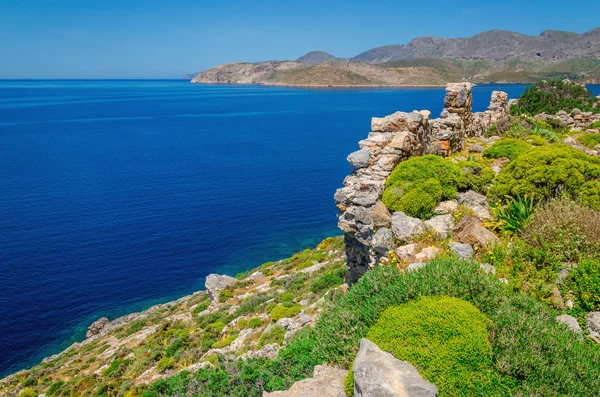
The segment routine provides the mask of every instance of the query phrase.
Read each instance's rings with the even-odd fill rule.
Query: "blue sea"
[[[267,261],[278,260],[317,243],[325,237],[338,234],[333,194],[350,170],[345,158],[369,132],[371,116],[383,116],[398,110],[429,109],[436,116],[442,109],[444,89],[307,89],[247,86],[195,85],[182,80],[123,81],[0,81],[0,376],[27,367],[83,338],[88,324],[102,316],[113,318],[201,290],[208,273],[237,274]],[[525,87],[485,85],[474,88],[474,109],[480,111],[487,107],[492,90],[501,89],[516,98]]]

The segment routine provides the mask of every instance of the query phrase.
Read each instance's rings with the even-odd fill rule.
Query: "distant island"
[[[293,61],[269,61],[254,63],[245,62],[224,64],[199,73],[191,79],[192,83],[254,84],[292,86],[340,87],[349,86],[442,86],[454,81],[469,81],[475,83],[530,83],[541,79],[566,78],[577,82],[600,83],[600,27],[582,34],[552,30],[543,31],[539,36],[530,36],[514,32],[498,30],[487,31],[467,38],[444,38],[429,36],[415,38],[405,45],[397,44],[373,48],[351,58],[339,58],[322,51],[312,51]]]

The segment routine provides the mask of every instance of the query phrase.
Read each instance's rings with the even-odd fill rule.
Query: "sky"
[[[281,0],[211,1],[101,0],[0,0],[0,79],[29,78],[177,78],[228,62],[274,60],[293,60],[312,50],[322,50],[340,57],[351,57],[374,47],[390,44],[405,44],[417,36],[466,37],[486,30],[503,29],[536,36],[546,29],[563,30],[582,33],[600,26],[600,1],[513,0],[495,1],[429,1]]]

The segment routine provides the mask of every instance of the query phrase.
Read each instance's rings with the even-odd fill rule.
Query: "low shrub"
[[[528,197],[538,200],[561,196],[579,198],[593,208],[600,209],[600,158],[591,157],[578,150],[562,144],[555,144],[538,147],[523,153],[505,167],[496,178],[489,192],[491,198],[497,200],[507,196],[515,196]]]
[[[520,139],[530,134],[531,130],[522,125],[520,121],[519,122],[515,122],[509,125],[507,129],[504,131],[503,136],[504,138],[515,139]]]
[[[481,163],[473,161],[460,161],[458,164],[462,171],[463,178],[459,185],[461,189],[469,190],[473,190],[483,194],[485,194],[495,177],[494,171],[489,167]]]
[[[450,161],[434,155],[412,157],[402,162],[393,170],[388,179],[382,199],[390,211],[401,211],[411,216],[428,217],[436,204],[442,199],[450,199],[454,197],[463,178],[460,167]]]
[[[542,113],[555,114],[562,110],[569,112],[576,108],[582,111],[591,111],[600,112],[591,91],[587,90],[584,86],[572,83],[568,80],[552,79],[554,80],[541,81],[526,88],[519,98],[518,104],[515,108],[511,108],[511,113],[516,114],[527,114],[531,116]]]
[[[298,305],[293,305],[288,307],[281,305],[276,307],[270,312],[270,316],[273,321],[277,321],[282,318],[291,317],[301,312],[301,307]]]
[[[354,396],[354,377],[352,365],[351,365],[345,377],[344,378],[344,390],[346,394],[346,396],[350,397]]]
[[[32,389],[24,389],[19,395],[19,397],[36,397],[39,395]]]
[[[175,359],[171,357],[162,357],[158,362],[156,366],[157,371],[160,372],[165,372],[165,371],[174,367],[176,363]]]
[[[585,146],[590,148],[594,148],[599,145],[600,145],[600,133],[594,133],[592,134],[586,134],[582,135],[577,139],[579,143]]]
[[[210,324],[205,328],[205,332],[206,332],[211,335],[215,336],[220,334],[224,328],[226,324],[223,322],[219,321],[214,323]]]
[[[591,129],[600,129],[600,121],[596,121],[592,123],[588,128]]]
[[[385,310],[379,319],[368,332],[366,338],[379,346],[382,350],[390,352],[397,358],[413,364],[426,379],[438,386],[439,396],[464,396],[471,395],[504,396],[510,392],[494,368],[492,360],[492,349],[488,336],[493,327],[493,323],[473,305],[457,298],[439,296],[437,297],[423,297]]]
[[[314,293],[319,293],[326,290],[339,285],[343,284],[347,269],[344,267],[339,267],[341,268],[328,270],[326,273],[312,280],[310,284],[310,291]]]
[[[274,343],[280,345],[283,343],[286,331],[282,327],[275,325],[271,329],[267,331],[262,333],[259,340],[259,344],[261,347],[270,344]]]
[[[523,239],[532,246],[549,252],[560,261],[577,261],[582,258],[591,257],[598,257],[600,253],[600,212],[594,210],[569,199],[555,199],[541,205],[537,209],[534,215],[522,234]]]
[[[260,319],[255,317],[255,318],[250,319],[249,323],[248,321],[248,326],[250,329],[254,329],[261,325],[261,321]]]
[[[224,339],[217,341],[212,344],[212,348],[222,348],[228,346],[236,339],[238,335],[236,334],[231,334]]]
[[[586,312],[600,310],[600,260],[584,260],[579,263],[577,267],[571,270],[565,282],[565,291],[572,291],[576,299],[576,304]]]
[[[219,292],[218,299],[220,303],[223,303],[230,299],[234,296],[233,292],[227,289],[223,289],[223,290]]]
[[[485,149],[482,155],[487,158],[493,158],[491,159],[502,158],[508,158],[512,160],[516,159],[520,155],[526,152],[532,148],[531,144],[522,140],[518,139],[503,139],[493,143],[489,148]]]
[[[540,136],[536,135],[530,135],[526,137],[525,136],[525,141],[533,145],[534,146],[542,146],[542,145],[546,144],[546,140]]]

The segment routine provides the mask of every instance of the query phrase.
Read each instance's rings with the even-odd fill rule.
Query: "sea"
[[[400,111],[429,109],[435,118],[443,108],[444,88],[310,89],[256,86],[198,85],[180,80],[0,80],[0,378],[15,371],[26,368],[84,338],[87,325],[101,317],[114,318],[202,290],[206,275],[213,273],[233,275],[315,245],[327,236],[339,235],[333,195],[351,169],[345,158],[370,131],[370,118]],[[480,85],[474,88],[474,111],[486,110],[492,90],[505,90],[514,99],[524,90],[524,85]]]

